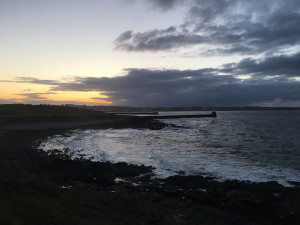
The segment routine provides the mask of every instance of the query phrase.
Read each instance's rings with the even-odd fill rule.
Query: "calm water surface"
[[[73,131],[67,136],[51,136],[38,147],[45,151],[60,150],[74,158],[82,157],[95,161],[125,162],[150,166],[154,166],[156,176],[165,177],[183,172],[187,175],[196,174],[214,176],[221,180],[230,179],[257,181],[277,181],[284,185],[288,185],[287,181],[300,181],[300,111],[251,111],[247,112],[218,112],[218,118],[192,118],[160,120],[166,123],[181,126],[176,128],[170,126],[160,130],[136,129],[118,129]],[[171,114],[180,114],[183,112],[171,112]]]

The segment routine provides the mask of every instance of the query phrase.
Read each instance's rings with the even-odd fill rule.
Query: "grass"
[[[115,118],[115,115],[109,114],[99,111],[64,106],[44,105],[34,105],[12,104],[7,104],[5,105],[0,105],[0,125],[6,125],[18,123],[35,123],[48,122],[52,123],[73,122],[77,122],[96,121],[100,119],[108,119]]]
[[[105,113],[98,111],[90,110],[81,108],[77,108],[64,106],[46,105],[35,105],[13,104],[2,104],[4,105],[0,105],[0,116],[54,116],[97,116],[102,115]]]

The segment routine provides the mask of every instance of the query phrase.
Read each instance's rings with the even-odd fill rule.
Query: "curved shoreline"
[[[66,208],[60,208],[61,212],[55,211],[50,203],[41,211],[41,215],[48,215],[47,219],[40,217],[33,211],[26,211],[37,222],[32,224],[51,224],[60,220],[70,225],[72,221],[76,224],[95,224],[101,217],[106,224],[117,224],[116,216],[119,216],[119,224],[199,224],[199,220],[204,224],[298,224],[300,217],[300,187],[286,188],[275,182],[257,183],[234,181],[217,182],[208,177],[196,176],[175,176],[164,179],[151,179],[149,174],[152,168],[121,163],[113,164],[108,162],[102,163],[97,163],[84,160],[70,160],[60,155],[48,155],[35,149],[36,141],[51,135],[62,134],[71,129],[141,128],[160,129],[166,125],[148,118],[120,117],[108,120],[84,122],[59,123],[42,123],[12,124],[8,127],[1,127],[0,137],[1,141],[1,159],[0,176],[3,183],[1,191],[13,199],[18,195],[19,206],[10,202],[9,198],[1,203],[1,207],[6,207],[13,211],[24,210],[24,200],[28,194],[34,199],[38,196],[46,202],[58,201]],[[70,202],[81,212],[68,220],[63,214],[74,210],[68,202],[62,203],[54,195],[71,196]],[[88,219],[82,212],[85,206],[80,203],[87,200],[86,196],[96,199],[86,203],[91,214]],[[2,220],[10,223],[14,219],[7,214]],[[28,200],[33,207],[38,207],[39,203],[34,200]],[[49,217],[47,210],[56,214],[53,218]],[[120,205],[124,208],[125,214],[117,210]],[[106,217],[98,210],[101,205],[103,212],[108,213]],[[19,219],[26,221],[26,216]],[[87,220],[91,218],[95,219],[91,222]],[[108,208],[107,204],[112,204]]]

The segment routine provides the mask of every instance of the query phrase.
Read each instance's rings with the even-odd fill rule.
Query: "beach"
[[[1,117],[0,141],[1,145],[0,160],[1,204],[0,224],[298,224],[300,217],[300,193],[299,182],[290,187],[285,187],[275,182],[262,182],[258,183],[234,180],[218,181],[213,177],[196,175],[192,176],[176,175],[164,179],[151,177],[154,168],[149,166],[126,164],[128,163],[95,162],[85,159],[72,160],[66,155],[56,152],[48,153],[36,149],[43,140],[50,136],[67,134],[69,130],[105,129],[146,128],[156,130],[164,128],[166,124],[156,121],[151,118],[142,118],[131,116],[84,112],[85,116],[74,115],[77,109],[72,109],[66,114],[55,115],[56,108],[54,112],[38,115],[24,116],[9,114]]]

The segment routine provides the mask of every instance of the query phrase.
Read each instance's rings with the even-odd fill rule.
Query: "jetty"
[[[186,118],[194,118],[211,117],[217,117],[217,115],[215,111],[210,112],[212,113],[206,114],[196,114],[170,115],[159,115],[159,113],[157,112],[110,112],[108,113],[119,115],[135,115],[139,117],[143,117],[143,115],[149,119],[169,119]]]
[[[121,115],[123,114],[126,115],[158,115],[158,112],[106,112],[109,113]]]
[[[213,113],[207,114],[203,114],[187,115],[163,115],[151,116],[147,116],[147,118],[156,119],[169,119],[186,118],[194,118],[211,117],[216,117],[217,115],[215,111],[211,112]]]

